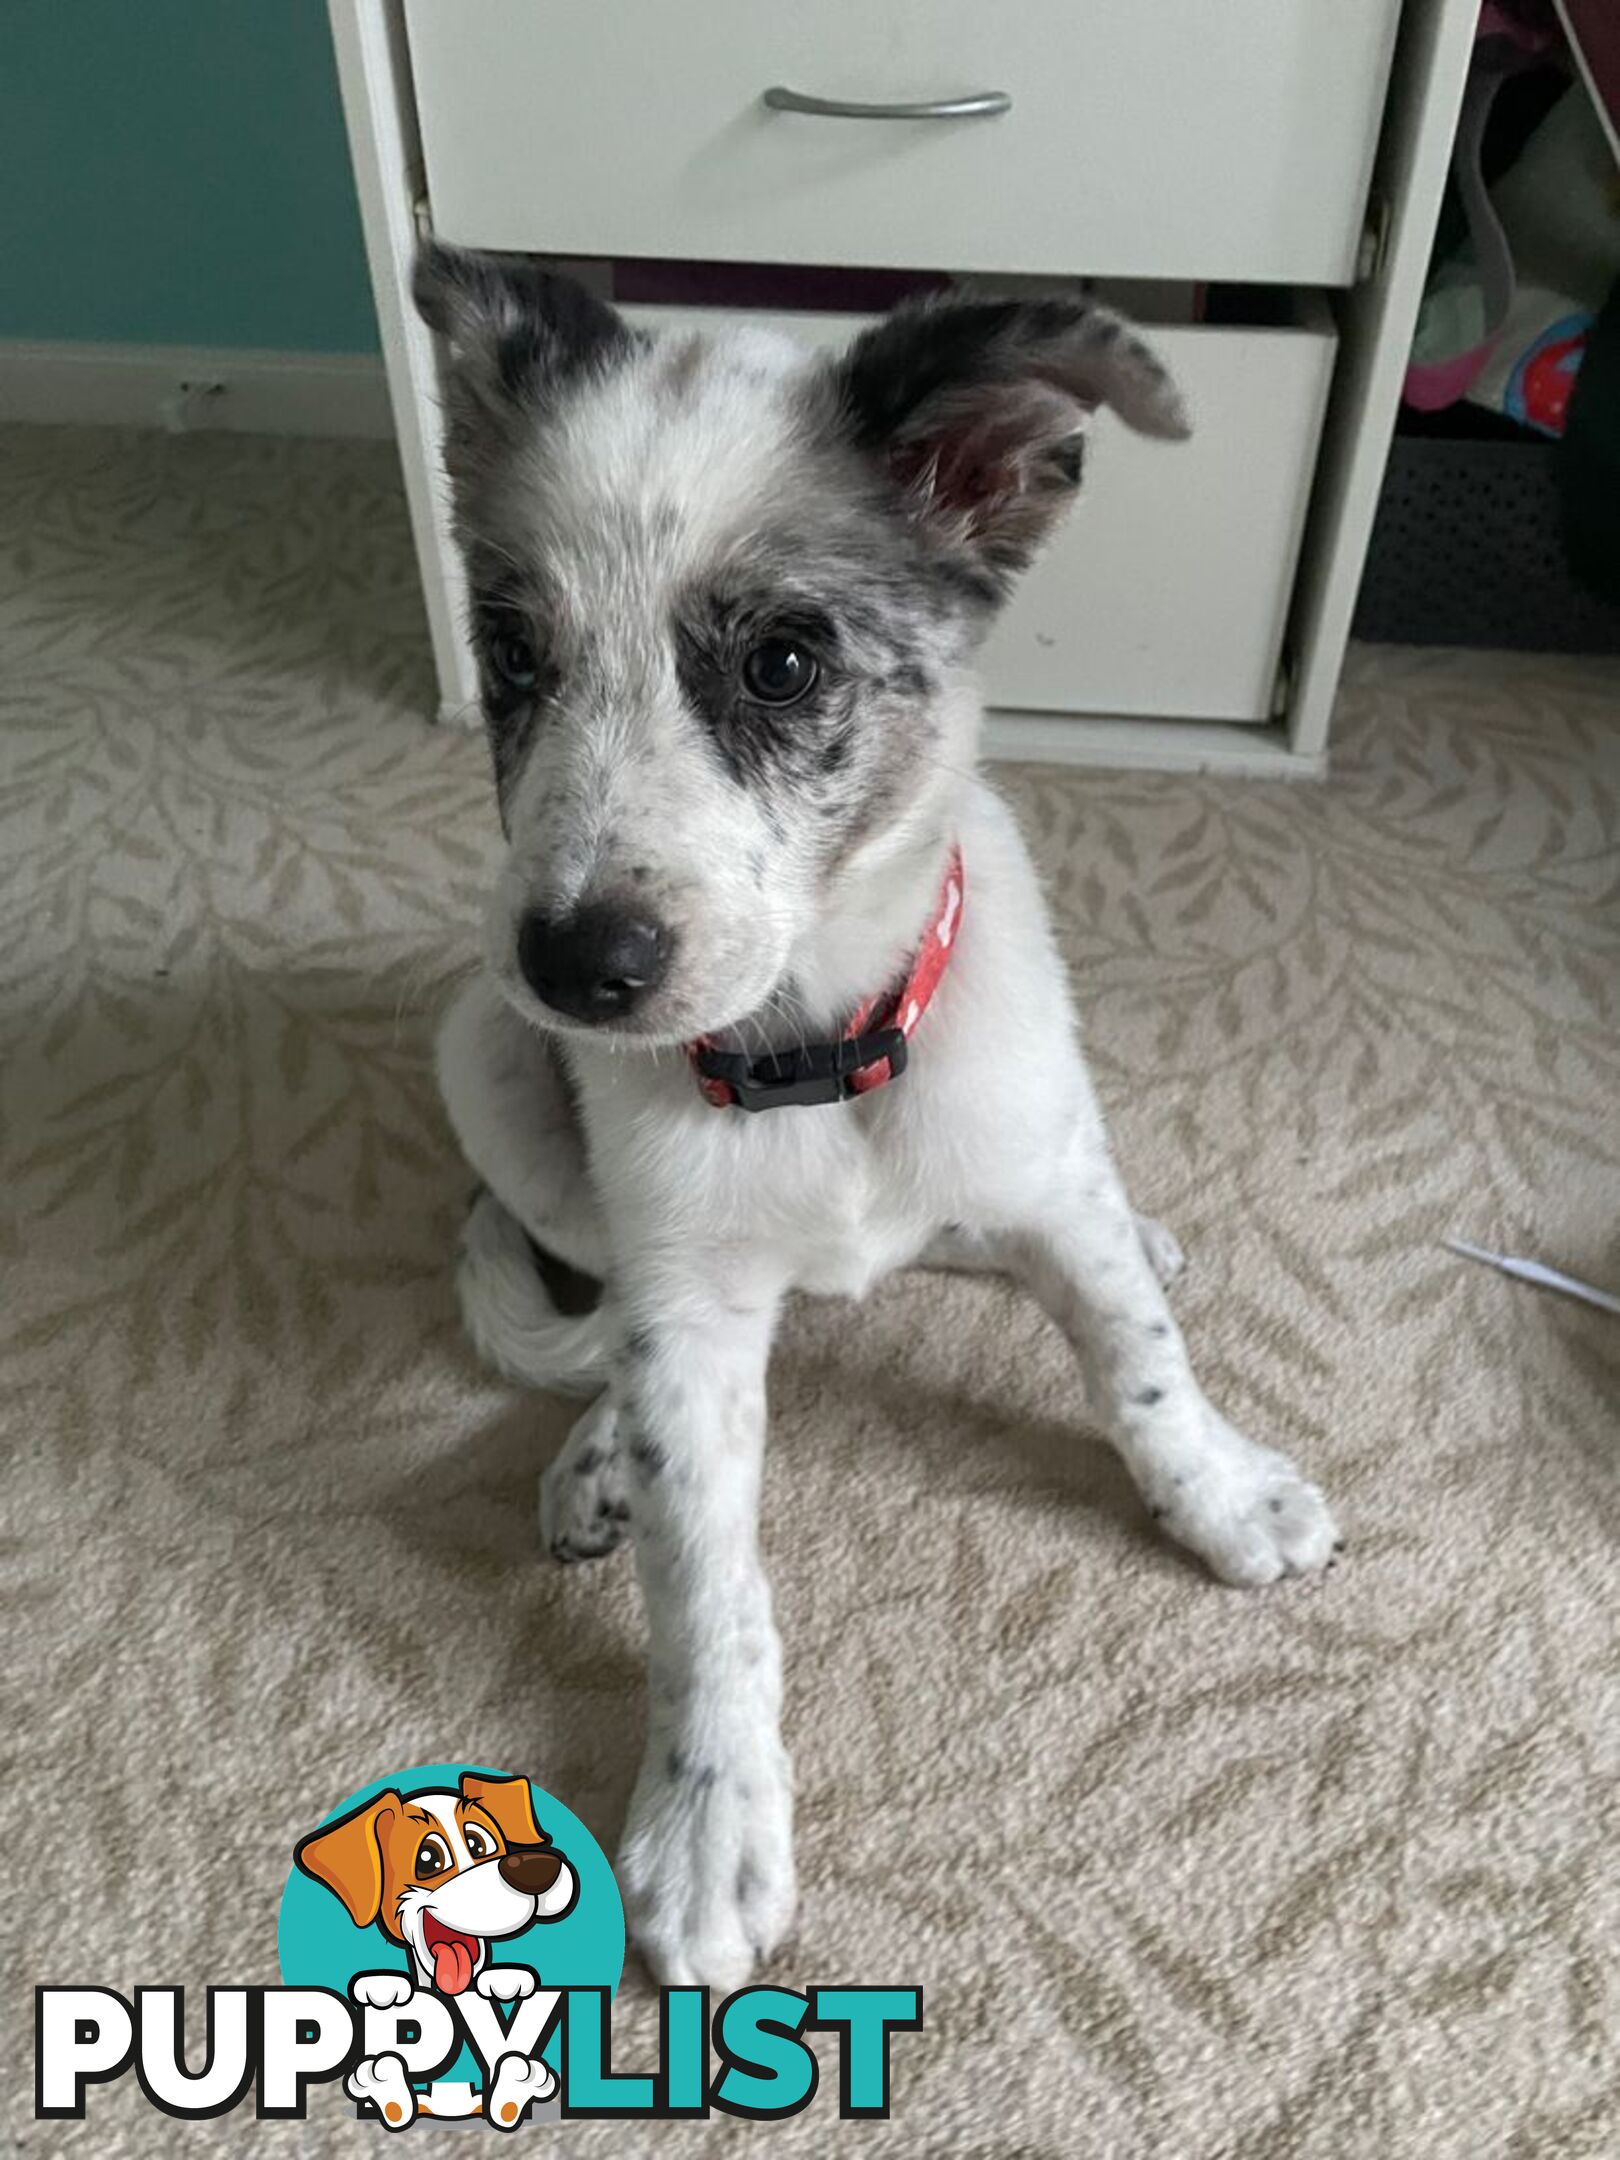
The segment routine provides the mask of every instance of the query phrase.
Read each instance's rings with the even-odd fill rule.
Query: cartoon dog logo
[[[294,1856],[298,1869],[337,1895],[357,1928],[375,1928],[409,1954],[410,1975],[392,1969],[354,1975],[349,1992],[367,2010],[402,2010],[419,1990],[453,1998],[469,1991],[492,2002],[518,2003],[536,1995],[540,1978],[529,1965],[494,1963],[489,1945],[571,1912],[579,1893],[578,1878],[537,1822],[528,1780],[462,1774],[458,1789],[387,1790],[297,1843]],[[344,2079],[349,2096],[396,2131],[423,2114],[462,2115],[481,2111],[498,2129],[516,2128],[532,2105],[555,2092],[556,2078],[546,2063],[514,2046],[489,2059],[488,2094],[481,2102],[473,2085],[435,2080],[423,2090],[412,2086],[401,2054],[390,2050],[360,2059]]]
[[[508,2001],[532,1993],[537,1981],[528,1967],[493,1964],[489,1945],[524,1932],[537,1921],[560,1920],[577,1902],[578,1879],[535,1819],[529,1782],[523,1777],[488,1778],[465,1772],[457,1790],[433,1790],[404,1795],[391,1789],[298,1842],[294,1856],[298,1867],[337,1895],[357,1927],[377,1926],[388,1939],[407,1948],[415,1984],[452,1997],[472,1986],[485,1997]]]

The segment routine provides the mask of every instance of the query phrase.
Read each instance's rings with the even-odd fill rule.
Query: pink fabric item
[[[1403,387],[1404,402],[1414,410],[1427,413],[1443,410],[1461,400],[1465,396],[1492,353],[1498,333],[1494,330],[1476,345],[1442,361],[1413,364],[1408,370]]]
[[[1412,362],[1403,381],[1403,400],[1414,410],[1433,413],[1461,400],[1490,357],[1515,298],[1517,285],[1511,249],[1486,187],[1482,162],[1485,131],[1501,83],[1559,48],[1561,41],[1557,20],[1547,0],[1484,0],[1469,81],[1465,92],[1453,155],[1453,167],[1477,260],[1487,328],[1484,337],[1469,348],[1441,359]]]

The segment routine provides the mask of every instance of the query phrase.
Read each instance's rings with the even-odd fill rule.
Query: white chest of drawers
[[[330,0],[378,307],[446,711],[474,697],[438,470],[434,349],[409,309],[407,270],[419,226],[466,245],[577,257],[940,270],[983,278],[1100,279],[1217,291],[1218,306],[1176,310],[1157,341],[1190,395],[1195,440],[1173,451],[1101,427],[1081,505],[985,651],[992,753],[1305,775],[1322,769],[1333,696],[1440,194],[1476,9],[1465,0],[1087,0],[795,0]],[[796,315],[799,334],[823,342],[849,335],[858,317]]]

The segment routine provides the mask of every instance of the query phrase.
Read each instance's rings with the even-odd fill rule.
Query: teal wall
[[[323,0],[0,0],[0,337],[355,351],[375,349],[377,340]]]

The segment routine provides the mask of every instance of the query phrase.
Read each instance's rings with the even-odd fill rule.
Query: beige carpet
[[[902,2154],[1261,2160],[1540,2160],[1620,2151],[1620,1640],[1614,1479],[1620,1323],[1452,1260],[1437,1241],[1452,1229],[1534,1252],[1620,1288],[1620,672],[1612,665],[1384,653],[1356,657],[1327,788],[1025,770],[1007,779],[1051,882],[1105,1097],[1137,1201],[1177,1227],[1193,1259],[1177,1301],[1210,1390],[1257,1433],[1296,1448],[1337,1498],[1351,1551],[1322,1585],[1253,1596],[1218,1589],[1153,1538],[1121,1474],[1089,1439],[1065,1350],[1029,1307],[1000,1286],[909,1276],[857,1309],[796,1307],[774,1366],[767,1542],[787,1647],[806,1901],[783,1981],[921,1981],[927,2030],[896,2042],[893,2121],[843,2135]],[[272,1980],[275,1909],[294,1839],[357,1782],[412,1761],[475,1757],[533,1771],[612,1843],[634,1766],[640,1717],[638,1616],[629,1557],[558,1573],[537,1556],[533,1492],[566,1413],[484,1379],[458,1338],[446,1262],[466,1189],[428,1078],[431,1013],[463,962],[495,831],[479,741],[423,727],[430,684],[397,487],[381,449],[43,432],[0,433],[0,926],[5,1628],[5,2098],[26,2155],[374,2152],[379,2134],[317,2094],[308,2124],[169,2125],[129,2085],[93,2094],[84,2126],[27,2120],[33,1983]],[[583,2155],[735,2144],[819,2154],[841,2135],[826,2098],[784,2127],[563,2131]],[[648,2004],[637,1977],[617,2058],[634,2067]]]

